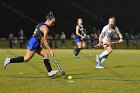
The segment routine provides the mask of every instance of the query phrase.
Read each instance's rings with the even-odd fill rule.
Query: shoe
[[[101,63],[101,58],[99,58],[99,53],[98,55],[97,53],[96,58],[97,63]]]
[[[48,76],[51,77],[57,74],[58,72],[58,70],[53,70],[50,72],[48,72]]]
[[[5,58],[4,64],[4,68],[5,70],[10,62],[10,58]]]
[[[74,56],[74,58],[81,58],[78,56]]]
[[[104,68],[101,64],[97,64],[95,68],[104,69]]]

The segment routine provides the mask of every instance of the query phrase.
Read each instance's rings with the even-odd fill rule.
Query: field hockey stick
[[[62,75],[65,75],[65,73],[61,68],[56,59],[55,56],[52,56],[55,63],[59,71]]]
[[[115,44],[119,43],[119,41],[116,41],[112,42],[104,44],[102,45],[108,45]]]
[[[99,43],[92,48],[98,48],[103,46],[104,45],[108,45],[115,44],[119,43],[119,41],[115,41],[113,42],[102,44]]]
[[[97,45],[93,46],[93,48],[100,48],[102,46],[99,42]]]

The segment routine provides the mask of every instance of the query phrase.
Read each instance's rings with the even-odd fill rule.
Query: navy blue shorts
[[[31,37],[27,45],[27,49],[29,49],[31,51],[37,51],[40,47],[40,41],[37,39],[33,37]]]
[[[77,42],[81,42],[82,40],[79,38],[75,38],[74,40],[77,44]]]

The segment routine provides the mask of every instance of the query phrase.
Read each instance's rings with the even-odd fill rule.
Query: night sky
[[[102,29],[103,26],[106,25],[107,21],[110,16],[112,16],[116,17],[117,22],[117,26],[122,30],[120,31],[129,32],[133,28],[135,33],[139,32],[140,30],[140,2],[139,0],[1,0],[0,3],[0,12],[1,10],[0,17],[0,28],[1,26],[0,33],[0,37],[8,37],[8,35],[11,31],[16,37],[21,27],[28,38],[29,37],[31,36],[37,23],[45,21],[45,17],[49,12],[51,9],[54,13],[55,18],[56,16],[56,22],[54,26],[53,27],[53,31],[55,31],[55,33],[58,33],[65,32],[69,37],[71,33],[75,32],[75,27],[77,19],[78,17],[83,18],[84,24],[87,29],[88,33],[91,33],[93,27],[95,27],[98,29]],[[15,8],[18,11],[14,11]]]

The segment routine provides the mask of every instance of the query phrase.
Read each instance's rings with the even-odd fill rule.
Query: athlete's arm
[[[41,26],[41,29],[43,32],[44,33],[43,42],[45,46],[53,57],[54,54],[49,45],[47,41],[48,29],[46,26]]]
[[[120,32],[118,28],[116,28],[116,33],[118,34],[119,38],[120,38],[119,43],[122,43],[123,42],[123,38],[121,33]]]
[[[40,43],[41,41],[40,46],[41,48],[43,44],[43,38],[42,36]]]
[[[104,33],[102,31],[99,36],[99,43],[101,44],[102,43],[102,39],[104,35]]]
[[[84,39],[86,37],[86,33],[84,33]]]
[[[81,36],[79,37],[84,38],[84,36],[83,36],[79,33],[80,27],[81,26],[76,26],[76,35]]]
[[[123,38],[121,33],[119,32],[115,32],[118,34],[119,38],[120,38],[119,43],[122,43],[123,42]]]

